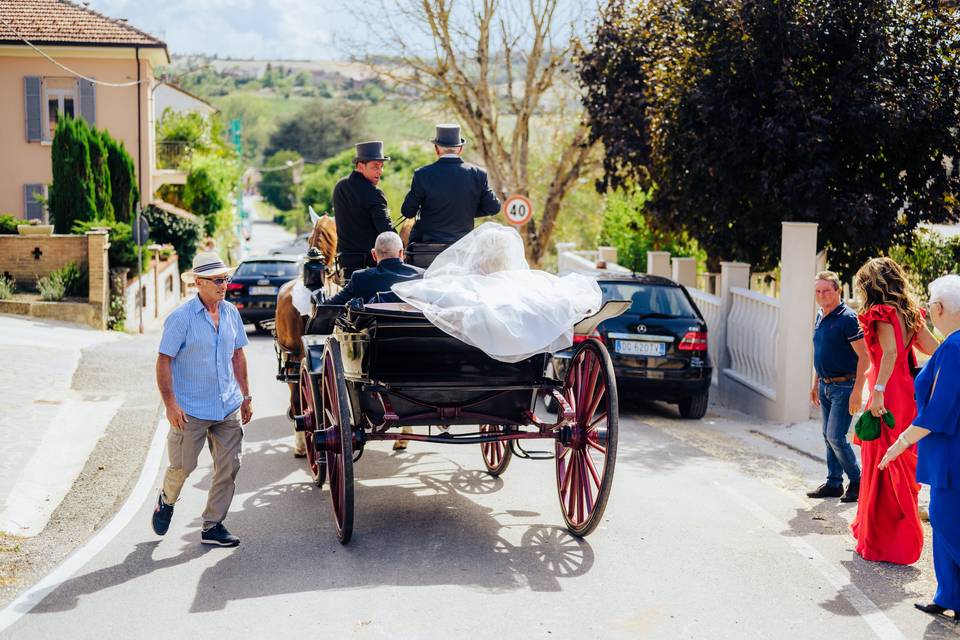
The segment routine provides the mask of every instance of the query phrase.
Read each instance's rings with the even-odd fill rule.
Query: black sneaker
[[[166,504],[163,500],[163,494],[161,490],[157,502],[152,515],[152,528],[156,534],[162,536],[166,534],[168,530],[175,506]]]
[[[860,482],[850,482],[846,491],[839,501],[843,503],[852,503],[858,501]]]
[[[844,493],[843,486],[834,487],[827,484],[823,484],[815,490],[806,493],[807,497],[814,498],[824,498],[841,497]]]
[[[228,547],[234,547],[240,545],[240,539],[236,536],[232,535],[220,522],[206,530],[202,531],[201,538],[202,544],[218,545]]]

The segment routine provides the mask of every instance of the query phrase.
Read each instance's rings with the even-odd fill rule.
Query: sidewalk
[[[0,314],[0,387],[3,391],[0,428],[0,531],[27,538],[40,533],[82,472],[91,454],[125,404],[144,402],[146,390],[142,381],[129,376],[136,364],[119,357],[117,353],[151,353],[159,336],[132,336],[120,333],[98,331],[71,324]],[[110,383],[89,384],[92,370],[114,370]]]

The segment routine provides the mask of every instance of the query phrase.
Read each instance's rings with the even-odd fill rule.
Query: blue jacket
[[[458,157],[442,157],[432,164],[419,168],[414,173],[410,189],[401,207],[401,214],[409,219],[420,215],[412,230],[410,242],[454,243],[474,229],[474,218],[492,215],[500,211],[501,204],[489,186],[486,171],[467,163]]]
[[[422,278],[423,269],[403,263],[399,258],[388,258],[380,261],[377,266],[354,272],[347,284],[340,292],[326,300],[325,304],[342,305],[356,298],[360,298],[365,302],[369,302],[380,292],[390,292],[392,284]]]
[[[938,489],[960,490],[960,408],[960,332],[955,332],[941,344],[915,380],[915,390],[918,412],[913,424],[931,431],[918,444],[917,480]]]

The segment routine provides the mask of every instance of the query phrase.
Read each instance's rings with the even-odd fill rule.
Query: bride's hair
[[[475,245],[472,249],[471,263],[468,272],[486,275],[498,272],[521,268],[526,268],[522,242],[514,230],[497,226],[479,227],[475,232]]]

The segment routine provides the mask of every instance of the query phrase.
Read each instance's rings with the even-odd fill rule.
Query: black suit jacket
[[[366,256],[374,246],[375,239],[379,233],[392,230],[392,225],[389,218],[387,202],[384,193],[369,181],[358,171],[354,171],[349,176],[338,181],[332,194],[335,221],[338,238],[338,252],[354,253],[365,255],[349,256],[361,266]]]
[[[447,157],[414,171],[411,187],[402,205],[401,212],[407,219],[420,215],[411,232],[410,242],[454,243],[474,228],[474,218],[491,215],[500,211],[501,204],[489,186],[486,171],[467,163],[460,158]]]
[[[399,258],[388,258],[380,261],[377,266],[354,272],[347,284],[340,292],[325,301],[325,304],[333,304],[342,305],[356,298],[361,298],[365,302],[369,302],[380,292],[390,292],[392,284],[422,278],[423,269],[403,263]]]

